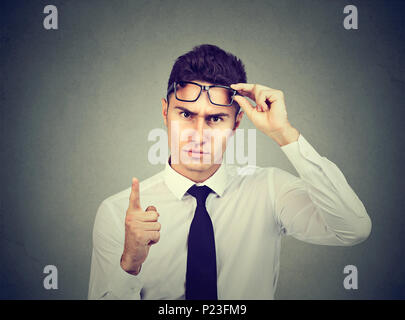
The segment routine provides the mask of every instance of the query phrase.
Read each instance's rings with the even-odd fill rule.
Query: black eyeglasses
[[[190,81],[179,81],[174,83],[169,89],[167,93],[167,99],[170,94],[174,91],[176,99],[180,101],[189,102],[194,102],[198,100],[203,90],[207,92],[210,102],[215,105],[222,106],[232,106],[234,98],[234,96],[238,94],[238,92],[230,87],[221,85],[202,85],[198,83]]]

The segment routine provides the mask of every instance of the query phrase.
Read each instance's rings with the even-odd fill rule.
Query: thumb
[[[255,109],[252,105],[246,98],[242,96],[237,95],[234,97],[234,101],[236,101],[240,106],[244,112],[245,112],[249,119],[251,119],[252,114],[255,110]]]
[[[149,211],[153,211],[157,213],[159,218],[159,216],[160,216],[158,212],[157,211],[156,207],[152,206],[148,206],[145,211],[148,212]]]

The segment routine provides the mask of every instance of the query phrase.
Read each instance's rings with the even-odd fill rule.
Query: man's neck
[[[184,167],[180,164],[171,164],[170,159],[169,160],[169,164],[172,168],[174,170],[178,173],[196,183],[200,183],[203,182],[213,175],[219,168],[222,164],[215,164],[208,169],[204,171],[190,170]]]

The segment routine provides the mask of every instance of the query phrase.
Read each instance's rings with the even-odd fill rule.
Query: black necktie
[[[197,199],[197,207],[190,228],[188,240],[187,270],[186,275],[186,290],[185,294],[186,300],[217,300],[217,280],[216,257],[214,231],[210,217],[206,209],[205,203],[208,195],[212,190],[207,186],[199,186],[193,185],[187,192]]]

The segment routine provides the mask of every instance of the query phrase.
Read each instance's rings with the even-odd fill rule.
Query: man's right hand
[[[161,225],[157,222],[159,215],[154,206],[148,206],[145,212],[143,211],[140,205],[139,180],[133,177],[131,192],[129,200],[129,206],[126,213],[125,224],[125,238],[124,251],[121,258],[121,267],[127,272],[131,274],[136,275],[140,272],[141,266],[147,257],[151,245],[155,244],[159,241]]]

